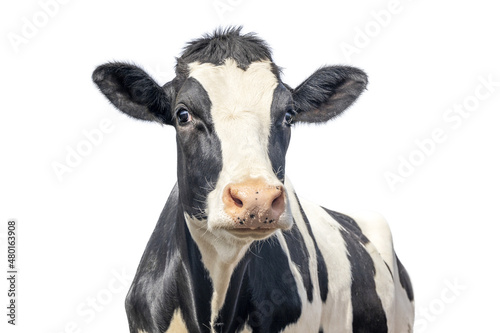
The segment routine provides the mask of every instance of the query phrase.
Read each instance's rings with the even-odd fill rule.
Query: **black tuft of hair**
[[[236,27],[218,28],[211,34],[206,34],[201,38],[193,40],[186,45],[182,54],[177,60],[177,65],[176,70],[178,75],[185,76],[188,74],[188,70],[187,65],[192,62],[209,63],[216,65],[222,65],[227,58],[231,58],[235,60],[239,68],[246,70],[252,62],[268,60],[272,62],[272,53],[270,48],[266,42],[258,37],[253,33],[241,34],[242,26]],[[279,68],[275,67],[276,72],[279,72]]]

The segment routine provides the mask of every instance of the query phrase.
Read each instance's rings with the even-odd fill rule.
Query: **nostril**
[[[277,206],[280,206],[282,199],[281,201],[281,196],[277,197],[272,203],[272,207],[274,208],[277,208]]]
[[[259,180],[254,182],[250,181],[242,183],[230,184],[225,187],[222,198],[224,206],[224,210],[239,228],[256,228],[261,227],[270,228],[274,228],[285,210],[286,206],[286,193],[284,187],[279,185],[271,185]]]
[[[285,196],[282,188],[280,188],[280,192],[279,193],[273,201],[271,206],[273,210],[282,212],[284,210],[285,200]]]
[[[243,206],[243,202],[238,195],[238,190],[228,186],[226,194],[227,192],[228,201],[235,206],[239,208],[242,208]]]
[[[233,196],[232,197],[233,201],[236,206],[240,208],[243,207],[243,202],[239,199]]]

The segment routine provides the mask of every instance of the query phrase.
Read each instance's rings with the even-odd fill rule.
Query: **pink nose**
[[[234,228],[256,229],[258,228],[265,229],[274,229],[277,221],[284,211],[285,207],[285,194],[283,186],[270,185],[262,180],[257,179],[253,179],[240,183],[227,185],[223,194],[223,200],[225,212],[232,218],[235,223]]]

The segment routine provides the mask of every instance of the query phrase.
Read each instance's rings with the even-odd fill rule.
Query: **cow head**
[[[135,118],[175,126],[177,135],[178,173],[179,199],[186,216],[198,223],[197,227],[235,239],[264,239],[278,229],[289,229],[293,223],[288,204],[288,195],[284,187],[285,175],[285,157],[290,139],[291,126],[295,123],[319,123],[328,121],[341,113],[357,99],[368,82],[364,72],[356,68],[336,66],[320,68],[294,90],[281,81],[279,68],[272,61],[270,50],[264,42],[252,34],[241,35],[239,28],[221,31],[189,43],[176,65],[176,78],[161,87],[147,73],[134,65],[122,63],[111,63],[100,66],[94,71],[93,79],[101,91],[118,109]]]

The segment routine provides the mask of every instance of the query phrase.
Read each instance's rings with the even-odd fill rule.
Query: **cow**
[[[165,205],[143,255],[125,302],[130,331],[135,333],[186,332],[357,332],[412,332],[414,313],[413,292],[409,276],[393,250],[391,233],[385,218],[375,213],[347,215],[321,207],[299,197],[285,174],[285,158],[293,125],[303,123],[324,123],[336,117],[352,104],[366,88],[367,76],[361,69],[345,66],[322,66],[294,89],[281,81],[281,69],[273,62],[269,45],[254,33],[241,33],[241,26],[216,30],[188,43],[176,63],[174,79],[162,86],[138,66],[129,63],[113,62],[96,67],[92,77],[99,89],[115,107],[133,118],[173,126],[176,132],[177,156],[177,181]]]

